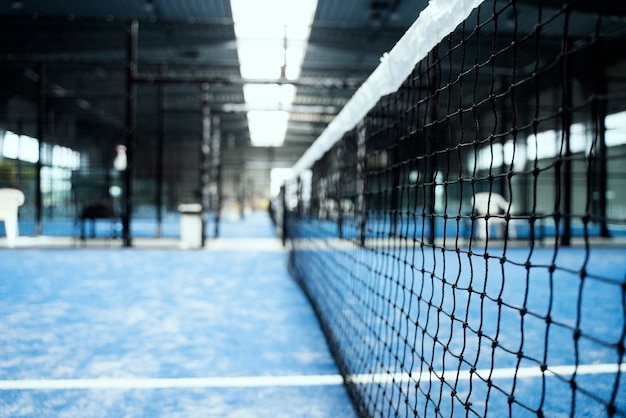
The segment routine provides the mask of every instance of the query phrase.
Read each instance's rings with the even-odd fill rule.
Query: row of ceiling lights
[[[247,112],[251,141],[254,146],[281,146],[285,137],[289,116],[286,110],[294,101],[297,87],[287,82],[299,79],[312,23],[318,0],[266,0],[262,2],[255,0],[231,0],[231,4],[241,76],[250,82],[243,87],[246,104],[253,110]],[[276,81],[276,83],[255,83],[254,80]]]

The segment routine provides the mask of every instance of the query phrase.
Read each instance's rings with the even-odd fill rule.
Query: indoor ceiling
[[[22,115],[19,107],[37,109],[38,74],[44,64],[47,115],[46,138],[76,147],[78,142],[123,141],[125,125],[125,103],[129,38],[127,31],[131,19],[138,22],[137,72],[142,80],[137,85],[136,141],[138,158],[148,154],[161,128],[166,142],[175,141],[182,154],[175,157],[181,166],[198,161],[203,86],[208,92],[210,111],[220,117],[223,179],[226,186],[247,182],[248,194],[265,196],[269,190],[269,168],[292,166],[378,64],[383,53],[390,50],[427,4],[427,0],[318,0],[300,79],[295,81],[296,97],[292,106],[284,145],[276,148],[253,147],[250,142],[234,29],[229,0],[3,0],[0,4],[0,104],[4,117],[2,128],[36,135],[36,118]]]

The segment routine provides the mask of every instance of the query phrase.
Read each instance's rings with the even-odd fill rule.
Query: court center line
[[[88,389],[116,389],[120,390],[139,389],[213,388],[295,387],[304,386],[323,386],[342,385],[344,381],[341,375],[299,375],[294,376],[260,376],[226,377],[170,378],[133,378],[50,379],[0,380],[0,390],[65,390]],[[541,377],[543,373],[548,376],[557,374],[564,376],[571,375],[575,372],[579,375],[612,374],[619,372],[626,373],[626,364],[593,364],[574,366],[552,366],[544,373],[539,367],[490,369],[479,369],[472,373],[468,371],[450,371],[443,373],[426,372],[409,375],[408,373],[379,373],[350,375],[347,380],[353,384],[396,383],[415,381],[434,380],[469,380],[474,373],[482,379],[500,379],[516,377],[521,378]]]

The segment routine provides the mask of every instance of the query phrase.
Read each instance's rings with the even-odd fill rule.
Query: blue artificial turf
[[[286,270],[288,253],[279,251],[202,251],[119,249],[0,249],[0,381],[34,379],[145,378],[182,378],[337,375],[338,371],[314,314],[306,298]],[[279,417],[354,417],[355,413],[343,385],[330,384],[318,386],[293,386],[137,389],[0,390],[0,417],[84,416],[95,417]],[[253,228],[270,230],[269,221],[264,225],[257,219]],[[244,234],[233,231],[232,236]]]

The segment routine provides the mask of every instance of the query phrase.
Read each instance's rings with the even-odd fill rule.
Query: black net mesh
[[[291,268],[315,306],[359,413],[368,416],[626,416],[624,344],[626,332],[626,88],[624,48],[626,37],[625,8],[616,2],[486,1],[420,61],[396,93],[383,97],[358,125],[345,134],[326,155],[286,186],[285,231],[292,244]]]

